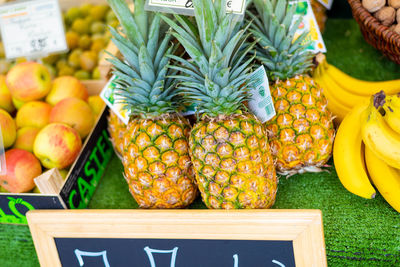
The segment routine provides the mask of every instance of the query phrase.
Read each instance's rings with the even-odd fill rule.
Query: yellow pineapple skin
[[[195,124],[191,132],[189,141],[191,156],[196,176],[197,183],[204,202],[208,208],[219,209],[262,208],[268,208],[274,205],[277,187],[277,181],[275,169],[264,127],[253,115],[245,114],[202,120]]]
[[[276,116],[270,121],[266,123],[271,149],[276,165],[277,172],[286,175],[313,169],[323,166],[329,159],[331,155],[335,133],[332,114],[327,110],[327,101],[320,86],[313,81],[313,79],[307,76],[298,76],[284,81],[279,81],[271,85],[271,94],[273,98],[276,112]]]
[[[184,208],[191,204],[197,196],[197,188],[195,181],[192,165],[190,161],[188,139],[190,128],[189,122],[184,118],[177,116],[171,116],[166,114],[154,119],[145,119],[135,118],[130,120],[123,139],[123,155],[124,175],[132,195],[141,208]]]
[[[108,131],[110,135],[111,141],[113,145],[115,151],[120,158],[122,157],[123,147],[123,140],[124,134],[126,130],[126,126],[118,117],[114,112],[110,110],[110,113],[107,119],[108,119]]]

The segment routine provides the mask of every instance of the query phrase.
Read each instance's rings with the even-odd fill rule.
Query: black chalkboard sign
[[[281,266],[290,267],[295,266],[293,246],[293,241],[271,241],[249,240],[215,240],[173,239],[126,239],[76,238],[55,238],[55,241],[62,266],[109,267],[115,266],[122,267],[143,267],[147,266],[152,267],[166,266],[185,267],[236,267],[243,266],[248,267],[255,266],[272,267]]]
[[[122,267],[126,266],[139,267],[286,267],[292,266],[301,267],[327,267],[323,234],[321,210],[189,210],[185,210],[34,210],[27,213],[28,222],[39,260],[42,267],[91,267]]]

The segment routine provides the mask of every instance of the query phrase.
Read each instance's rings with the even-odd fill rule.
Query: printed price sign
[[[0,28],[7,58],[27,57],[29,58],[45,56],[50,53],[67,51],[68,48],[66,43],[64,29],[59,4],[57,0],[37,0],[33,1],[27,1],[7,4],[0,6]]]
[[[303,19],[299,26],[299,27],[295,34],[294,39],[295,41],[303,32],[308,31],[308,36],[304,40],[304,45],[308,44],[307,50],[317,53],[321,52],[323,53],[327,52],[321,33],[314,14],[309,0],[302,0],[298,1],[292,1],[291,4],[297,4],[295,16],[294,14],[293,18],[293,23],[300,17],[304,18]]]
[[[1,129],[1,124],[0,126],[0,175],[2,175],[6,174],[6,169],[5,154],[3,142],[2,132]]]
[[[193,0],[147,0],[145,8],[148,10],[157,11],[161,11],[169,13],[173,12],[174,13],[185,15],[194,16]],[[226,0],[226,11],[238,15],[243,16],[244,14],[246,0]]]
[[[256,115],[259,120],[263,123],[273,118],[276,114],[276,113],[271,95],[269,87],[268,78],[264,66],[260,66],[257,70],[252,73],[250,77],[250,81],[253,81],[253,85],[254,85],[250,91],[250,93],[252,96],[248,103],[250,109],[254,115]]]

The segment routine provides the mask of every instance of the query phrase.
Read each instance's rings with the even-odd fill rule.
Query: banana
[[[365,159],[368,171],[371,179],[373,183],[380,193],[389,204],[398,212],[400,212],[400,170],[391,167],[377,157],[371,150],[366,147],[365,150]]]
[[[346,106],[350,109],[354,107],[356,105],[365,101],[369,100],[370,96],[360,95],[352,93],[344,89],[337,83],[335,79],[334,79],[330,76],[326,74],[326,72],[323,67],[324,66],[318,66],[318,68],[320,68],[319,74],[324,82],[322,82],[326,85],[329,85],[330,90],[333,95],[335,95],[335,98],[345,106]]]
[[[389,165],[396,168],[400,168],[400,134],[397,133],[387,125],[382,116],[374,105],[379,106],[377,95],[375,95],[367,109],[363,113],[361,117],[361,130],[362,138],[366,146],[376,154],[376,156],[385,162]]]
[[[322,88],[323,89],[323,93],[327,99],[328,103],[328,110],[332,112],[335,117],[335,121],[339,123],[343,120],[347,113],[352,109],[348,107],[341,103],[333,93],[336,89],[331,87],[333,86],[329,84],[319,75],[314,75],[314,81],[318,83]]]
[[[385,110],[385,113],[383,117],[386,123],[396,132],[400,134],[400,107],[399,107],[395,105],[391,105],[391,104],[387,102],[383,105],[383,109]]]
[[[340,125],[336,135],[333,151],[333,158],[337,174],[341,182],[346,189],[352,193],[367,199],[374,198],[376,193],[376,192],[369,180],[366,170],[364,160],[364,154],[361,133],[360,117],[364,110],[367,108],[368,104],[364,102],[364,103],[358,105],[349,112]]]
[[[382,90],[389,95],[394,94],[400,92],[400,80],[382,81],[365,81],[357,79],[343,72],[339,69],[334,66],[327,63],[326,74],[333,78],[338,84],[346,90],[352,93],[366,96],[370,96]]]

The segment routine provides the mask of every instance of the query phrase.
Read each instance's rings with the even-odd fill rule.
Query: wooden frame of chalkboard
[[[129,266],[156,266],[150,250],[160,253],[175,253],[171,258],[170,266],[174,266],[172,259],[177,261],[176,266],[262,266],[294,266],[327,266],[321,210],[233,210],[229,211],[219,210],[34,210],[27,213],[28,222],[41,267],[72,266],[124,266],[123,262]],[[295,257],[291,264],[285,265],[278,261],[260,262],[256,260],[257,246],[263,244],[273,248],[290,240],[291,250],[285,252],[288,258]],[[200,259],[210,258],[215,265],[206,265],[198,263],[189,265],[183,263],[185,257],[194,261],[199,255],[188,255],[190,250],[185,250],[185,245],[199,247],[194,241],[200,241],[200,246],[206,247],[206,255],[201,254]],[[228,255],[229,262],[219,263],[213,258],[213,251],[218,250],[216,257],[225,257],[221,251],[231,251],[223,249],[225,245],[236,246],[233,251],[238,253]],[[122,260],[117,264],[113,264],[112,253],[125,253],[137,260],[127,262]],[[169,249],[175,246],[174,250],[160,251],[145,245],[143,249],[143,244],[150,244],[166,242]],[[104,264],[87,265],[83,262],[92,258],[99,255],[98,260],[104,260]],[[245,253],[249,254],[252,260],[251,265],[246,264]],[[268,254],[265,249],[260,250],[263,258]],[[143,254],[146,259],[145,263],[139,261]],[[104,249],[101,244],[108,246],[109,250]],[[273,257],[280,259],[279,254]],[[135,244],[139,244],[136,250]],[[117,258],[122,259],[120,254]],[[223,240],[219,243],[213,243]]]

